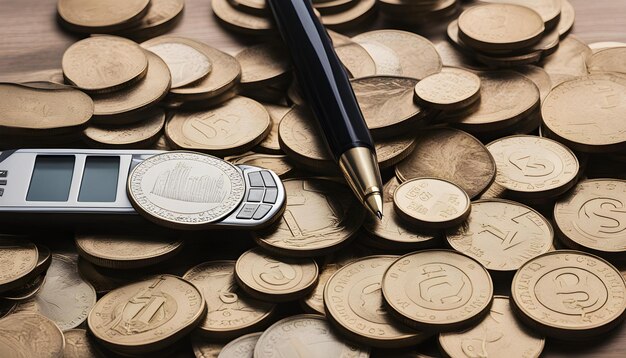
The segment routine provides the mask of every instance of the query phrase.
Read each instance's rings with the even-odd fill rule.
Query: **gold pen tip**
[[[365,203],[367,208],[381,220],[382,220],[383,214],[383,203],[382,196],[380,192],[376,192],[369,195],[365,198]]]

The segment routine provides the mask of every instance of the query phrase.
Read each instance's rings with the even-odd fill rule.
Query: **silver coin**
[[[254,352],[255,347],[258,340],[262,334],[262,332],[256,332],[258,333],[253,333],[242,336],[232,341],[225,345],[218,356],[218,358],[253,358]]]

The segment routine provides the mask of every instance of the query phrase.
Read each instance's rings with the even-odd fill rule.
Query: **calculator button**
[[[264,194],[264,190],[262,189],[261,189],[251,188],[248,195],[247,201],[252,202],[260,202],[263,198]]]
[[[261,171],[261,174],[266,187],[276,187],[276,184],[270,172],[266,171]]]
[[[3,178],[7,177],[8,175],[8,170],[0,170],[0,177]]]
[[[263,202],[272,204],[276,203],[278,192],[279,191],[275,188],[268,188],[265,193],[265,197],[263,198]]]
[[[266,216],[271,209],[273,207],[270,205],[265,205],[261,204],[254,214],[253,219],[258,220],[259,220]]]
[[[250,186],[255,187],[262,187],[264,186],[262,177],[260,173],[261,172],[250,172],[252,173],[248,173],[249,183],[250,181]]]
[[[7,185],[7,180],[5,179],[1,180],[0,181],[0,185]]]
[[[243,208],[240,211],[237,216],[238,219],[251,219],[259,206],[258,204],[245,204]]]

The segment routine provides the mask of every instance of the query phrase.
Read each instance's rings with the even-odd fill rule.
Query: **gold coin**
[[[5,357],[26,357],[59,358],[64,357],[64,339],[63,334],[59,328],[50,320],[38,314],[11,314],[4,318],[0,319],[0,332],[4,333],[0,337],[0,356]]]
[[[471,7],[463,12],[458,18],[459,38],[468,46],[485,51],[502,51],[517,50],[529,47],[537,43],[540,39],[545,29],[543,20],[535,11],[525,6],[509,4],[497,4],[493,3]]]
[[[137,39],[143,39],[156,36],[168,31],[175,26],[182,17],[184,6],[184,0],[150,0],[150,5],[146,14],[138,23],[131,27],[120,31],[127,36]]]
[[[559,250],[544,254],[529,261],[519,269],[513,279],[511,290],[513,307],[519,318],[536,330],[550,337],[568,340],[577,340],[600,335],[609,331],[623,320],[626,307],[626,285],[620,272],[609,263],[593,255],[577,251]]]
[[[488,315],[473,328],[460,332],[440,333],[438,341],[446,356],[454,358],[471,356],[484,357],[498,356],[511,357],[538,358],[543,350],[545,343],[545,338],[530,330],[519,322],[511,309],[508,296],[494,296],[493,302]]]
[[[359,44],[348,39],[348,42],[339,44],[334,40],[335,52],[348,72],[349,75],[353,78],[358,78],[375,75],[376,73],[376,64],[366,49]]]
[[[89,33],[96,33],[109,32],[130,27],[144,16],[150,7],[150,0],[108,0],[104,2],[100,0],[59,0],[57,4],[57,10],[63,24],[73,31]]]
[[[462,69],[447,67],[440,72],[429,76],[416,83],[415,90],[416,99],[428,107],[443,110],[458,110],[466,107],[470,105],[480,98],[480,94],[481,82],[479,77],[473,73]]]
[[[305,257],[325,255],[340,248],[356,235],[363,222],[365,215],[365,211],[362,205],[346,187],[342,185],[329,180],[315,179],[291,179],[283,182],[286,190],[287,202],[285,212],[279,222],[270,228],[256,233],[255,240],[258,245],[275,254],[293,257]]]
[[[368,19],[375,13],[376,7],[376,0],[356,0],[354,5],[353,5],[348,9],[341,12],[321,15],[321,21],[323,25],[331,29],[338,30],[352,28]]]
[[[290,163],[286,155],[278,155],[260,154],[249,152],[239,156],[227,157],[224,159],[234,164],[238,164],[251,165],[271,170],[282,178],[289,176],[295,169]]]
[[[481,0],[481,2],[507,4],[514,4],[527,7],[533,10],[540,15],[546,26],[546,28],[550,28],[558,22],[561,13],[562,3],[561,5],[562,0]]]
[[[415,250],[434,247],[440,242],[440,234],[426,230],[417,230],[412,226],[401,220],[394,209],[393,202],[388,201],[383,203],[383,209],[384,215],[382,219],[378,219],[374,214],[367,215],[363,227],[367,234],[369,240],[364,240],[363,243],[369,246],[386,250]],[[394,194],[388,194],[385,190],[384,198],[392,199]]]
[[[208,75],[212,69],[212,64],[209,58],[203,53],[203,49],[201,45],[194,41],[176,41],[181,38],[163,36],[149,40],[141,44],[141,46],[160,57],[166,64],[171,75],[171,88],[179,88],[197,81]]]
[[[561,38],[565,37],[571,30],[574,24],[575,18],[575,9],[568,0],[561,0],[561,13],[560,17],[559,22],[557,26],[558,31]]]
[[[539,90],[540,94],[540,98],[542,103],[552,89],[552,82],[550,77],[546,71],[542,68],[537,66],[529,65],[515,67],[513,70],[520,73],[535,83]]]
[[[271,120],[271,128],[269,134],[253,149],[256,151],[271,154],[275,154],[279,155],[283,153],[280,147],[278,130],[280,122],[285,115],[291,110],[291,107],[264,103],[263,104],[269,115]]]
[[[88,325],[90,331],[98,341],[108,348],[120,352],[130,354],[143,354],[165,348],[186,335],[200,322],[206,311],[206,305],[201,293],[195,286],[178,277],[170,275],[159,275],[147,280],[133,283],[114,290],[102,297],[89,314]]]
[[[292,301],[305,296],[312,290],[318,278],[318,265],[311,259],[299,259],[279,258],[268,255],[258,249],[252,249],[242,254],[236,262],[235,273],[237,282],[242,289],[251,296],[270,302],[279,302]]]
[[[84,130],[85,139],[90,146],[98,148],[106,147],[127,148],[136,148],[148,146],[157,140],[165,123],[165,114],[162,109],[158,108],[148,110],[143,120],[120,126],[113,126],[105,127],[96,125],[92,125]]]
[[[260,337],[255,347],[254,358],[261,358],[285,357],[298,354],[303,355],[308,354],[318,357],[365,358],[369,357],[369,351],[346,342],[335,334],[324,317],[319,315],[303,314],[285,318],[270,326]]]
[[[271,16],[270,10],[267,4],[266,0],[229,0],[229,4],[238,9],[244,12],[252,14],[263,15]]]
[[[405,327],[393,320],[385,310],[381,289],[381,282],[386,269],[399,257],[396,256],[370,256],[352,262],[342,267],[329,278],[324,290],[324,300],[327,319],[335,326],[338,331],[351,340],[370,346],[385,348],[395,348],[406,347],[416,344],[426,339],[428,335]]]
[[[396,176],[394,176],[386,182],[383,186],[383,201],[386,202],[393,202],[393,195],[395,191],[400,185],[401,183]]]
[[[62,66],[65,79],[71,84],[87,92],[98,93],[114,91],[141,79],[146,74],[148,67],[148,61],[145,52],[134,42],[124,38],[113,36],[97,36],[84,39],[73,44],[65,51],[62,61]]]
[[[549,130],[552,136],[572,149],[584,152],[604,152],[626,150],[626,124],[623,120],[626,115],[626,77],[615,74],[605,73],[607,74],[595,74],[562,83],[553,89],[546,99],[542,108],[542,113],[545,127]]]
[[[178,112],[166,123],[165,132],[167,138],[173,146],[184,149],[204,151],[215,155],[222,156],[244,153],[255,146],[266,137],[270,130],[271,126],[269,114],[261,104],[249,98],[238,96],[209,110],[193,112]]]
[[[52,132],[61,133],[80,131],[92,117],[94,109],[93,101],[85,94],[73,88],[53,89],[41,89],[18,84],[0,83],[0,127],[3,135],[17,134],[48,135]]]
[[[480,321],[489,310],[493,296],[493,286],[491,278],[485,268],[473,259],[453,251],[445,250],[426,250],[404,255],[390,265],[383,277],[382,292],[391,314],[413,328],[434,331],[446,331],[457,330],[470,326]]]
[[[232,358],[249,357],[253,357],[255,346],[258,340],[262,334],[262,332],[255,333],[251,333],[237,338],[230,342],[224,346],[219,354],[219,358]]]
[[[417,143],[414,150],[406,159],[396,166],[396,175],[402,182],[419,177],[432,177],[447,180],[459,186],[472,198],[477,197],[493,182],[496,174],[496,165],[492,156],[482,143],[472,136],[462,131],[445,128],[424,131],[416,140]]]
[[[490,143],[486,146],[495,159],[497,168],[496,183],[508,190],[508,194],[514,197],[525,198],[542,198],[559,196],[568,190],[575,184],[579,170],[579,163],[574,153],[562,144],[549,139],[535,136],[523,135],[502,138]]]
[[[153,106],[163,99],[167,94],[170,89],[171,77],[168,69],[166,65],[159,57],[152,53],[146,51],[146,55],[148,59],[149,66],[145,77],[133,85],[114,92],[94,95],[92,97],[94,104],[94,113],[93,120],[100,123],[121,124],[141,120],[144,111]]]
[[[374,62],[375,66],[375,75],[398,76],[402,76],[403,72],[402,65],[399,55],[387,46],[378,42],[362,40],[356,42],[366,50]]]
[[[432,43],[424,37],[408,32],[396,30],[377,30],[359,34],[352,39],[359,43],[372,43],[384,46],[394,52],[400,61],[401,73],[389,73],[391,74],[414,78],[420,80],[432,74],[439,72],[442,67],[441,59]],[[378,75],[386,74],[377,71]]]
[[[184,274],[183,278],[196,286],[202,292],[207,308],[207,314],[198,327],[197,332],[207,337],[218,339],[234,338],[246,333],[251,332],[264,327],[272,317],[276,306],[272,303],[262,302],[247,296],[239,290],[235,281],[235,261],[209,261],[196,266],[190,269]]]
[[[32,278],[31,273],[35,268],[38,262],[38,249],[36,245],[30,242],[19,240],[15,240],[4,238],[0,238],[0,262],[2,262],[2,269],[0,272],[0,292],[6,292],[23,285]]]
[[[574,36],[568,36],[559,43],[559,46],[555,53],[543,60],[542,67],[551,76],[553,87],[561,83],[581,76],[586,76],[588,73],[586,63],[587,59],[592,55],[591,49],[583,42]]]
[[[603,72],[613,72],[626,73],[626,61],[623,60],[626,58],[626,47],[616,47],[614,48],[607,48],[594,53],[587,61],[587,68],[590,73]]]
[[[387,138],[395,136],[409,128],[414,128],[416,123],[433,113],[413,103],[413,90],[418,80],[412,78],[389,76],[373,76],[351,80],[351,84],[365,120],[372,135],[377,138]]]
[[[91,339],[86,330],[82,329],[71,329],[62,333],[65,339],[64,358],[96,358],[101,357],[101,353],[97,349]]]
[[[273,35],[276,31],[274,24],[269,17],[250,14],[239,10],[231,5],[228,0],[211,0],[211,7],[215,16],[219,19],[222,24],[231,30],[250,35]]]
[[[289,60],[289,56],[284,46],[278,43],[265,43],[245,48],[235,55],[241,66],[242,71],[240,84],[245,87],[253,87],[266,85],[278,82],[287,78],[290,74],[291,64]]]
[[[489,270],[496,272],[513,272],[529,260],[549,251],[554,237],[552,226],[540,213],[524,205],[511,201],[492,199],[472,202],[472,212],[466,222],[458,228],[446,230],[446,237],[449,245],[454,249],[477,260]]]
[[[614,179],[594,179],[581,182],[569,193],[558,201],[554,209],[554,218],[559,235],[568,245],[611,257],[619,258],[626,249],[626,234],[624,230],[626,223],[626,181]]]
[[[448,181],[434,178],[415,178],[402,183],[394,192],[394,207],[396,214],[406,222],[420,228],[429,229],[439,229],[452,227],[461,224],[470,214],[471,208],[469,196],[458,186]]]
[[[153,265],[163,261],[171,257],[177,253],[182,249],[183,242],[172,238],[149,235],[119,235],[93,234],[77,233],[75,237],[76,248],[81,257],[99,266],[117,269],[125,269],[138,268]]]

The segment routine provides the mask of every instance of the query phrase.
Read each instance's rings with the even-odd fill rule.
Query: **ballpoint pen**
[[[330,151],[351,188],[357,196],[371,212],[381,219],[383,214],[382,182],[372,138],[366,124],[344,68],[335,52],[331,41],[325,29],[314,13],[310,0],[267,0],[274,17],[278,28],[291,56],[304,97],[319,123]]]

